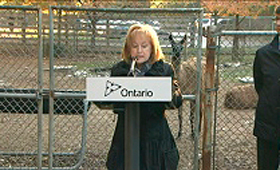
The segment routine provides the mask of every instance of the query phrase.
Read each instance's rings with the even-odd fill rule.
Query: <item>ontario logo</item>
[[[121,86],[123,85],[120,85],[111,81],[107,80],[106,82],[104,96],[107,97],[113,93],[119,91],[120,95],[123,97],[152,97],[154,96],[154,92],[150,90],[146,89],[137,90],[135,89],[128,89],[124,87]]]
[[[108,80],[107,79],[106,84],[104,95],[106,98],[108,96],[115,91],[119,90],[122,86],[118,84],[112,82]]]

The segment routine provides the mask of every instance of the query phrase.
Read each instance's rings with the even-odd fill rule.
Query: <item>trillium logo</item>
[[[132,97],[153,97],[154,93],[154,92],[145,88],[146,89],[140,89],[142,90],[136,89],[128,89],[116,83],[112,82],[108,80],[107,79],[105,89],[104,96],[107,97],[112,93],[121,89],[120,92],[120,96],[125,97],[123,98]]]
[[[112,93],[112,92],[116,91],[122,87],[121,85],[114,83],[108,80],[107,80],[105,89],[104,96],[106,97]]]

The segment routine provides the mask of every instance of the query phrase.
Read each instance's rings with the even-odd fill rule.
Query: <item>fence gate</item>
[[[213,169],[243,169],[241,170],[257,169],[257,160],[256,139],[253,135],[254,120],[255,108],[257,103],[258,97],[255,91],[253,83],[253,63],[257,49],[271,42],[276,34],[274,31],[223,31],[218,37],[217,61],[220,80],[218,94],[218,105],[215,118],[215,138],[213,161],[214,164]]]
[[[202,17],[203,11],[200,9],[125,9],[80,8],[54,6],[50,8],[50,46],[52,47],[50,67],[51,74],[50,89],[54,94],[54,105],[65,106],[65,110],[58,114],[54,114],[51,120],[51,127],[54,133],[52,146],[53,152],[72,151],[80,154],[81,142],[86,139],[86,151],[82,167],[86,169],[106,169],[105,164],[107,155],[116,123],[116,115],[110,110],[101,109],[91,102],[86,119],[87,132],[82,134],[84,117],[67,112],[74,109],[70,107],[81,106],[83,104],[74,102],[68,105],[64,103],[59,104],[55,101],[57,97],[75,96],[78,93],[81,97],[84,93],[85,87],[85,78],[92,76],[108,76],[112,65],[119,61],[123,43],[127,31],[130,26],[135,23],[147,23],[153,26],[157,32],[164,52],[169,62],[173,54],[169,39],[170,32],[175,37],[175,41],[178,42],[187,34],[187,43],[183,45],[190,47],[182,52],[181,59],[183,63],[190,55],[197,56],[201,55],[201,40],[198,38],[201,33],[196,25],[197,19]],[[194,146],[195,142],[190,134],[189,115],[189,104],[186,100],[183,107],[183,126],[182,130],[183,134],[177,141],[181,156],[179,169],[192,169],[194,164]],[[178,115],[177,110],[170,110],[167,114],[171,128],[176,138],[178,131]],[[54,157],[52,161],[53,167],[62,166],[74,166],[76,157],[65,157],[65,159],[59,159]],[[192,80],[197,78],[195,68],[195,74],[185,77],[192,77],[192,79],[182,80],[182,86],[187,82]],[[67,91],[68,95],[60,92]]]
[[[198,169],[199,141],[198,137],[199,107],[200,86],[201,66],[201,21],[196,19],[203,17],[203,11],[199,8],[184,9],[111,9],[83,8],[52,6],[49,9],[48,23],[43,22],[41,9],[23,6],[1,6],[0,29],[1,45],[0,50],[0,129],[0,169],[101,169],[106,169],[105,164],[107,155],[116,123],[116,116],[112,111],[101,108],[93,103],[89,103],[88,111],[84,109],[85,87],[85,78],[92,76],[108,76],[112,65],[119,61],[123,43],[128,28],[135,23],[147,23],[153,26],[157,32],[167,61],[172,62],[172,57],[176,68],[181,64],[191,60],[190,72],[179,76],[182,88],[188,89],[190,83],[196,82],[191,91],[183,90],[185,99],[182,109],[182,125],[178,118],[178,110],[168,110],[166,114],[172,131],[176,138],[179,131],[182,135],[176,139],[180,154],[179,170]],[[175,42],[179,42],[186,35],[188,40],[180,46],[184,47],[178,58],[174,58],[176,51],[171,45],[169,38],[170,33],[174,38]],[[190,101],[197,101],[192,109]],[[194,138],[191,133],[191,128],[196,133]],[[191,117],[190,110],[196,110]]]
[[[1,43],[0,50],[0,134],[0,169],[12,169],[41,166],[42,154],[47,149],[41,144],[48,138],[42,137],[48,133],[42,133],[47,129],[45,120],[42,114],[43,105],[42,104],[42,99],[43,90],[42,86],[43,78],[42,56],[41,25],[41,13],[40,9],[32,7],[14,6],[0,6],[0,39]]]

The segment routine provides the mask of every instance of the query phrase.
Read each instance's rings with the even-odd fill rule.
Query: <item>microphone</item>
[[[131,73],[133,76],[136,76],[135,71],[135,66],[138,59],[138,58],[136,55],[135,57],[131,57],[132,61],[129,73],[128,72],[128,77]]]

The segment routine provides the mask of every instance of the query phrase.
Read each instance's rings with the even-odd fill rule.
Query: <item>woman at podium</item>
[[[113,66],[111,72],[111,76],[168,76],[172,77],[173,87],[173,97],[172,102],[168,103],[160,102],[140,102],[140,170],[176,170],[178,165],[179,155],[177,147],[166,118],[164,114],[167,107],[179,108],[182,103],[182,96],[175,75],[172,65],[164,61],[164,56],[160,46],[157,34],[153,28],[149,25],[135,24],[129,28],[125,41],[122,53],[122,60]],[[111,146],[108,155],[106,165],[109,170],[124,170],[124,134],[125,130],[124,125],[124,105],[120,104],[116,104],[113,111],[118,114],[118,119]]]

